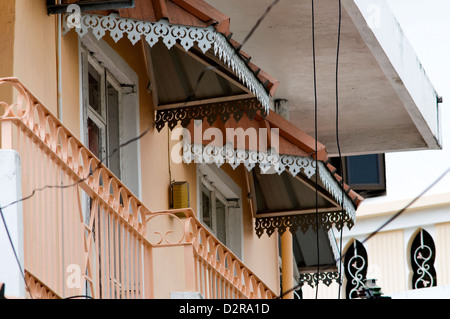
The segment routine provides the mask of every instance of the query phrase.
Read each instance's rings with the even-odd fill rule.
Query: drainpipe
[[[57,17],[57,102],[58,114],[58,118],[61,122],[63,121],[62,108],[62,65],[61,58],[62,54],[61,53],[62,31],[62,14],[58,14]],[[61,4],[61,0],[58,0],[58,4]]]

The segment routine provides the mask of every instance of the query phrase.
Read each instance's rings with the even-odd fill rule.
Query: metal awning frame
[[[188,52],[194,45],[198,48],[205,54],[211,49],[215,56],[231,70],[239,80],[256,98],[260,102],[263,112],[268,114],[270,107],[270,99],[269,94],[263,85],[223,34],[219,33],[212,25],[205,28],[170,24],[167,20],[162,20],[155,22],[143,21],[120,17],[117,13],[112,13],[108,16],[92,14],[82,13],[78,16],[73,13],[64,15],[63,35],[74,28],[80,37],[82,37],[91,31],[98,40],[102,39],[108,32],[113,40],[117,42],[126,35],[130,42],[134,45],[143,38],[151,47],[156,43],[161,41],[170,49],[175,45],[179,44]]]

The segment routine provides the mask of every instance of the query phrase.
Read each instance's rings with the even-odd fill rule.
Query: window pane
[[[372,155],[368,155],[352,156],[346,158],[347,166],[347,180],[348,184],[353,185],[373,184],[377,184],[381,183],[380,177],[379,164],[379,157],[376,153]]]
[[[107,120],[108,140],[108,166],[111,171],[119,178],[121,177],[120,172],[120,152],[119,147],[120,143],[119,120],[119,92],[108,82],[107,93],[108,93],[107,100],[107,104],[108,110],[107,114],[108,122]]]
[[[88,120],[88,131],[89,149],[97,158],[101,159],[101,154],[100,156],[102,142],[101,139],[101,130],[89,117]]]
[[[211,193],[204,185],[202,188],[202,219],[205,224],[210,228],[212,229],[211,202]]]
[[[216,235],[219,240],[224,244],[226,244],[226,222],[225,218],[226,214],[226,208],[225,204],[220,201],[221,200],[216,199],[216,215],[217,229],[217,233]]]
[[[97,112],[101,115],[103,115],[102,113],[101,102],[101,76],[94,67],[90,64],[89,65],[88,77],[89,101],[89,105]]]

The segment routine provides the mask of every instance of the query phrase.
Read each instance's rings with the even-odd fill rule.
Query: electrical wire
[[[362,245],[370,239],[387,226],[401,215],[412,205],[422,197],[441,180],[450,172],[450,167],[448,167],[438,178],[425,189],[418,195],[405,206],[378,228],[362,241],[361,240]],[[344,256],[339,259],[342,259],[346,256]]]
[[[65,300],[78,299],[93,299],[93,297],[88,295],[75,295],[77,296],[72,296],[64,298]]]
[[[252,37],[253,34],[260,24],[266,17],[271,10],[280,0],[275,0],[268,6],[262,16],[260,16],[260,17],[247,35],[241,44],[240,48],[244,46],[248,40]]]
[[[320,270],[320,260],[319,237],[319,228],[318,205],[318,176],[319,172],[318,161],[318,114],[317,91],[317,85],[316,62],[315,39],[315,19],[314,4],[314,0],[311,0],[312,26],[312,44],[313,66],[313,70],[314,104],[315,140],[315,164],[316,168],[315,181],[315,209],[316,227],[317,265],[317,271],[315,279],[316,283],[316,300],[318,297],[318,282]]]
[[[342,207],[341,216],[340,236],[339,251],[342,255],[343,240],[344,218],[344,202],[345,198],[343,172],[342,155],[340,146],[339,133],[339,61],[340,47],[341,31],[342,15],[342,11],[341,0],[338,0],[338,35],[337,39],[336,62],[335,87],[336,91],[335,93],[336,105],[336,142],[338,151],[340,170],[342,177],[341,184],[342,190],[341,209]],[[341,295],[342,277],[342,261],[340,261],[339,266],[338,289],[338,298],[339,300]]]

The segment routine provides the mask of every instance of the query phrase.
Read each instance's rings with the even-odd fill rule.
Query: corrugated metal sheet
[[[215,98],[226,97],[248,93],[225,79],[212,69],[207,69],[204,65],[175,45],[168,51],[163,42],[157,42],[151,49],[151,58],[153,66],[158,93],[158,105],[162,105]]]
[[[316,205],[315,196],[315,190],[304,183],[287,172],[283,172],[281,175],[275,174],[261,174],[259,169],[254,169],[252,172],[254,176],[255,187],[257,203],[256,214],[279,212],[302,211],[310,209],[315,209]],[[320,195],[318,197],[318,209],[337,207]]]

